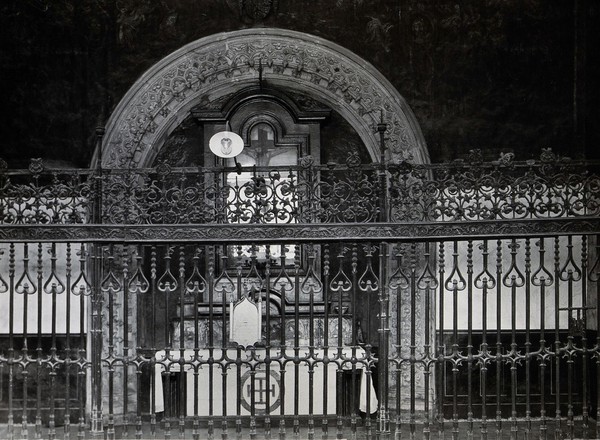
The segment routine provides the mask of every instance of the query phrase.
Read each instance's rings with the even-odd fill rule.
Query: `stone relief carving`
[[[238,13],[240,18],[254,20],[262,20],[268,17],[272,13],[277,11],[278,4],[278,0],[225,0],[228,6],[232,12]]]
[[[277,0],[239,0],[241,7],[242,13],[251,18],[257,20],[266,18],[277,6]]]
[[[250,36],[248,32],[240,31],[230,38],[221,38],[209,43],[195,42],[178,52],[178,56],[166,65],[149,72],[150,77],[139,81],[121,103],[109,123],[104,146],[105,152],[103,161],[106,166],[117,167],[140,166],[150,145],[156,149],[162,127],[170,124],[179,111],[185,111],[202,99],[206,102],[207,92],[235,81],[239,83],[256,80],[259,59],[263,67],[263,75],[266,80],[283,83],[293,91],[327,97],[329,104],[337,105],[348,116],[354,118],[354,124],[362,125],[362,137],[368,136],[372,148],[377,148],[376,125],[380,119],[382,109],[388,128],[386,134],[390,158],[394,161],[413,160],[425,162],[424,142],[417,138],[420,134],[406,114],[411,112],[396,92],[377,78],[375,74],[346,55],[321,43],[285,34],[276,35],[274,30],[262,29]]]

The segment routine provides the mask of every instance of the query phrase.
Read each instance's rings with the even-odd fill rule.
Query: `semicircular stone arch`
[[[251,85],[258,85],[260,63],[263,81],[271,87],[279,88],[283,91],[301,93],[314,98],[341,114],[354,127],[375,162],[380,158],[380,144],[377,126],[382,116],[387,125],[386,137],[387,159],[392,162],[410,161],[416,163],[429,163],[429,158],[426,145],[418,123],[407,103],[387,79],[370,64],[341,46],[308,34],[285,30],[260,28],[242,30],[214,35],[193,42],[170,54],[151,68],[136,81],[117,106],[107,124],[102,146],[102,166],[118,168],[132,168],[149,166],[171,132],[186,118],[193,107],[203,103],[209,104],[225,95]],[[97,162],[99,156],[97,150],[93,162]]]

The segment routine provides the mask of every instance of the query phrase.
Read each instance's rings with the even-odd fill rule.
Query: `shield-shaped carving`
[[[253,19],[263,19],[267,17],[271,11],[273,7],[273,0],[243,0],[243,5],[242,10],[244,14]]]

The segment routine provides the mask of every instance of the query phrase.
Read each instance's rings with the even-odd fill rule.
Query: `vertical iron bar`
[[[22,422],[21,434],[24,439],[28,438],[28,392],[29,366],[33,364],[30,361],[34,360],[29,356],[28,349],[28,300],[30,292],[26,281],[24,286],[23,299],[23,318],[22,329],[23,335],[22,358],[23,394]],[[29,254],[28,243],[23,243],[23,273],[28,275]],[[35,286],[31,285],[32,293],[34,293]]]
[[[308,419],[307,438],[310,440],[314,440],[314,416],[313,412],[314,404],[314,363],[309,361],[308,366]],[[308,344],[309,353],[308,355],[311,360],[315,360],[314,323],[314,287],[310,284],[308,285],[309,293],[309,339]],[[314,248],[310,245],[306,246],[308,254],[308,259],[307,276],[313,268],[314,258]],[[266,389],[269,389],[268,384]]]
[[[453,423],[452,436],[453,440],[458,440],[459,432],[458,398],[458,378],[459,368],[458,370],[460,356],[458,336],[458,279],[451,277],[459,270],[458,261],[458,242],[454,239],[453,246],[453,264],[452,271],[448,280],[452,285],[453,309],[453,325],[452,348],[452,372],[453,394],[452,398],[453,412]]]
[[[582,431],[583,439],[587,440],[589,436],[589,420],[588,397],[588,363],[587,316],[588,309],[587,302],[587,236],[581,236],[581,259],[582,263],[581,276],[581,301],[583,325],[583,329],[581,338],[582,350],[582,377],[583,377],[581,390],[582,396]],[[596,384],[597,388],[600,384]]]
[[[472,440],[473,438],[473,379],[472,381],[473,373],[473,292],[472,288],[473,284],[473,240],[468,240],[467,245],[467,368],[468,372],[467,387],[467,439]]]
[[[206,280],[200,279],[192,283],[188,282],[185,289],[192,289],[193,298],[194,340],[194,353],[193,362],[196,363],[201,360],[199,354],[200,347],[199,334],[199,305],[200,301],[204,301],[203,294],[207,291]],[[194,401],[192,431],[192,436],[194,440],[199,440],[200,436],[199,397],[199,369],[198,365],[194,364],[193,371],[193,391]],[[213,299],[212,294],[209,298],[209,357],[212,358],[214,351],[214,309]],[[200,256],[203,253],[205,257],[205,262],[208,257],[206,244],[203,249],[198,245],[193,258],[193,266],[192,278],[196,272],[199,274],[199,267],[198,267]],[[213,389],[211,385],[210,390],[209,400],[212,409]],[[209,250],[211,254],[209,266],[211,265],[214,257],[212,246]],[[212,274],[212,265],[208,272],[208,277],[210,281]],[[210,365],[211,379],[213,374],[213,365]],[[223,316],[226,309],[222,308]],[[221,338],[225,338],[224,331]],[[200,284],[204,281],[204,285]]]
[[[366,401],[365,407],[366,411],[365,416],[364,423],[366,439],[371,439],[372,432],[371,421],[371,414],[370,399],[372,375],[371,364],[373,357],[372,347],[370,342],[372,337],[371,334],[371,313],[366,313],[366,325],[360,326],[367,329],[362,331],[363,336],[367,334],[367,339],[362,341],[364,343],[365,355],[367,361],[363,373],[359,376],[361,381],[365,381],[367,390],[365,397]],[[366,308],[369,312],[372,308],[371,299],[371,294],[376,291],[379,295],[379,287],[383,281],[380,274],[375,288],[365,288],[364,293],[366,296]],[[369,243],[367,255],[367,266],[366,270],[372,270],[372,253],[377,249]],[[380,254],[384,251],[380,243]],[[359,402],[361,398],[361,394],[359,391]],[[360,289],[360,280],[359,287]]]
[[[434,275],[430,272],[428,273],[432,275],[431,279],[425,279],[425,285],[420,289],[424,292],[425,298],[425,315],[424,354],[423,359],[425,360],[424,369],[424,418],[423,435],[425,440],[430,440],[431,434],[430,405],[429,399],[430,397],[430,387],[432,359],[431,346],[431,333],[430,329],[431,321],[431,301],[432,289],[435,285]],[[425,242],[425,264],[428,271],[431,258],[430,242]]]
[[[115,357],[114,334],[114,322],[115,318],[114,309],[114,294],[117,293],[113,289],[112,281],[110,278],[113,273],[113,266],[114,256],[116,252],[112,243],[108,248],[108,273],[105,279],[107,282],[106,292],[108,296],[108,357],[108,405],[107,436],[109,440],[113,440],[115,436],[114,403],[114,379]],[[104,291],[104,284],[100,286]]]
[[[525,242],[525,318],[526,322],[525,324],[526,330],[525,339],[525,365],[526,369],[525,374],[526,398],[526,415],[525,419],[526,423],[525,430],[525,440],[530,440],[531,436],[531,394],[530,390],[531,386],[531,374],[530,370],[531,366],[531,341],[530,337],[531,319],[531,254],[530,239],[526,237]]]
[[[573,358],[576,356],[575,339],[576,323],[574,329],[571,329],[571,315],[573,308],[573,284],[576,280],[576,275],[570,268],[567,273],[568,310],[569,332],[567,347],[567,378],[568,386],[567,396],[568,400],[567,407],[567,425],[569,429],[569,434],[570,438],[574,438],[575,434],[575,425],[573,407],[573,372],[575,362]],[[568,257],[567,264],[572,261],[573,255],[573,238],[570,234],[567,239],[567,249]],[[585,377],[583,378],[583,385],[585,385]]]
[[[248,433],[250,440],[256,440],[256,394],[255,396],[256,388],[256,367],[249,366],[250,370],[250,412],[249,433]]]
[[[157,336],[156,327],[157,329],[157,300],[157,248],[153,244],[150,249],[150,285],[151,307],[151,350],[153,354],[150,363],[150,387],[151,391],[150,414],[150,430],[152,438],[156,438],[156,429],[157,425],[156,414],[156,387],[163,384],[156,384],[156,376],[155,372],[156,366]],[[166,394],[163,391],[163,415],[165,415],[164,408],[164,403]]]
[[[416,305],[417,299],[416,295],[417,285],[417,274],[416,270],[417,263],[416,244],[412,242],[411,247],[410,272],[410,295],[411,323],[410,332],[410,390],[410,413],[409,417],[410,435],[411,440],[415,440],[416,428],[416,417],[415,412],[416,408],[415,404],[416,396],[416,367],[415,363],[416,357],[416,327],[417,323],[416,318]]]
[[[496,364],[496,439],[498,440],[502,439],[502,413],[501,409],[502,399],[502,364],[503,360],[502,347],[502,277],[502,240],[497,240],[496,259],[496,339],[496,356],[495,358]]]
[[[270,244],[265,244],[265,270],[264,274],[265,300],[265,361],[266,389],[271,390],[271,310],[270,312],[271,298],[270,274],[271,266],[271,253]],[[271,439],[271,393],[267,391],[266,395],[264,427],[264,438],[267,440]]]
[[[387,439],[390,437],[389,414],[387,398],[388,372],[389,353],[388,353],[389,333],[389,294],[386,290],[387,276],[385,269],[388,263],[387,257],[387,244],[381,241],[380,258],[379,299],[380,305],[379,340],[380,344],[379,351],[378,367],[379,399],[379,423],[378,430],[381,439]],[[385,132],[388,129],[384,119],[384,113],[382,108],[380,121],[377,127],[380,140],[380,167],[379,174],[380,208],[380,221],[385,223],[389,221],[388,199],[387,194],[389,186],[389,177],[387,171],[386,153]],[[370,418],[370,414],[366,414],[367,418]],[[368,331],[370,331],[370,326],[368,326]],[[400,320],[397,325],[400,326]]]
[[[227,395],[227,373],[229,366],[225,360],[227,357],[227,317],[225,312],[227,309],[227,298],[225,289],[221,289],[221,296],[222,318],[221,324],[222,328],[221,353],[221,357],[223,361],[221,365],[222,385],[222,413],[221,436],[223,440],[228,440],[228,419],[227,406],[228,402]],[[216,255],[217,249],[213,246],[208,246],[208,297],[210,302],[214,300],[215,285]],[[221,260],[223,269],[227,264],[227,256],[225,255]]]
[[[567,425],[570,439],[574,439],[574,423],[573,400],[573,368],[575,352],[574,347],[574,333],[576,329],[572,328],[573,298],[573,287],[574,275],[571,268],[569,269],[566,277],[567,282],[568,304],[567,306],[568,322],[569,331],[568,332],[566,352],[567,354]],[[572,241],[572,237],[570,234],[567,239],[567,261],[564,268],[561,272],[563,273],[573,256],[572,251],[573,246]],[[561,277],[564,281],[565,278]]]
[[[9,246],[9,332],[8,351],[7,355],[8,371],[8,405],[7,432],[9,440],[14,440],[14,365],[15,361],[14,344],[14,325],[15,319],[14,315],[15,283],[15,246],[12,241]],[[26,341],[25,332],[23,332],[23,344],[26,345]],[[22,322],[24,326],[26,321]]]
[[[72,268],[71,251],[71,243],[66,243],[66,269],[65,276],[66,310],[66,331],[64,355],[65,369],[65,409],[63,422],[64,426],[64,436],[65,440],[70,439],[71,397],[70,399],[71,389],[71,364],[72,360],[71,355],[71,316],[72,312],[71,297],[71,272]]]
[[[129,275],[129,264],[130,264],[127,245],[123,243],[122,247],[123,251],[122,259],[123,295],[123,358],[122,362],[123,374],[122,395],[123,403],[123,429],[121,435],[123,437],[128,437],[129,433],[129,408],[128,404],[129,370],[129,329],[129,285],[128,281]]]
[[[560,358],[562,350],[560,340],[560,313],[559,315],[560,304],[560,237],[556,236],[554,239],[554,251],[555,293],[554,305],[555,319],[555,350],[554,350],[555,366],[555,439],[558,440],[562,439],[561,408],[560,410],[560,383]]]
[[[394,434],[395,440],[400,440],[402,436],[402,357],[402,290],[407,286],[403,286],[400,280],[395,283],[396,313],[396,329],[395,370],[396,392],[396,408],[395,427]],[[403,252],[402,245],[397,242],[396,247],[397,268],[395,273],[402,274]],[[379,431],[385,431],[385,418],[381,417],[386,415],[381,413],[379,423],[384,425],[379,427]],[[387,395],[387,390],[383,389],[382,384],[379,389]]]
[[[27,326],[29,319],[27,315],[28,310],[29,288],[35,289],[35,285],[28,286],[27,280],[25,282],[23,292],[18,292],[23,294],[23,344],[21,357],[22,361],[21,368],[23,371],[23,414],[21,420],[21,437],[25,439],[28,438],[28,433],[29,429],[27,424],[28,420],[28,410],[27,410],[29,394],[28,393],[29,366],[32,359],[29,357],[28,348],[27,332],[28,332]],[[27,243],[23,243],[23,274],[27,274],[27,279],[29,278],[29,249]],[[21,282],[21,278],[17,283],[17,290]]]
[[[102,294],[100,286],[101,280],[102,262],[101,258],[102,246],[97,244],[92,244],[92,306],[90,331],[91,335],[90,348],[92,384],[91,395],[91,432],[92,438],[100,438],[104,435],[102,409],[102,367],[101,363],[102,339]],[[103,214],[103,194],[102,141],[105,129],[99,126],[96,130],[96,148],[98,152],[98,159],[94,176],[94,184],[92,208],[92,223],[101,225]]]
[[[357,319],[356,313],[357,297],[357,275],[358,253],[357,243],[352,243],[352,267],[351,271],[352,275],[351,300],[352,321],[351,332],[352,345],[351,349],[353,362],[351,364],[352,377],[351,396],[351,414],[350,418],[351,432],[351,438],[355,440],[357,435],[356,392],[356,362],[353,360],[356,359],[357,335],[357,327],[356,323]]]
[[[193,362],[200,362],[199,353],[200,348],[199,343],[199,313],[198,309],[202,294],[208,290],[206,284],[201,285],[201,280],[198,280],[198,285],[188,282],[187,289],[193,289],[194,325],[194,355]],[[199,373],[198,366],[195,365],[193,373],[194,377],[193,394],[194,392],[194,407],[192,435],[193,440],[199,440],[200,432],[199,407],[198,403],[199,389]],[[213,335],[213,299],[211,295],[209,299],[209,344],[212,348],[214,344]],[[199,245],[193,258],[194,266],[193,271],[200,271],[198,266],[201,252],[208,259],[207,248],[205,244],[203,253],[201,250],[202,249]],[[223,315],[226,309],[222,309]],[[225,338],[224,333],[221,337]]]
[[[293,428],[294,438],[299,438],[300,434],[299,411],[300,390],[299,377],[299,367],[300,359],[299,355],[300,351],[299,346],[300,342],[299,338],[300,326],[300,318],[299,314],[300,304],[300,245],[296,243],[294,255],[294,306],[295,310],[294,319],[294,327],[295,331],[294,338],[294,411]]]
[[[343,358],[343,337],[342,333],[343,325],[343,305],[344,285],[336,285],[337,293],[338,306],[337,327],[337,359],[340,360]],[[342,410],[343,406],[342,393],[337,393],[337,409],[336,432],[336,436],[339,440],[343,438],[343,423]],[[343,386],[343,373],[342,364],[338,362],[336,373],[336,390],[341,390]],[[338,273],[343,273],[343,265],[345,250],[344,245],[341,241],[339,244],[339,252],[337,256],[338,262]]]
[[[279,436],[279,440],[285,440],[286,436],[286,426],[285,407],[286,389],[285,385],[286,373],[286,364],[287,360],[286,347],[286,294],[287,290],[284,285],[282,289],[281,307],[280,320],[281,318],[280,333],[280,348],[281,352],[280,356],[281,360],[280,367],[280,407]],[[286,275],[285,279],[287,280],[286,263],[286,247],[283,243],[280,248],[280,264],[282,273]]]
[[[482,400],[481,403],[481,440],[487,440],[488,436],[487,405],[487,369],[489,362],[489,355],[487,339],[487,302],[488,288],[493,288],[493,284],[490,283],[491,279],[487,277],[488,263],[488,241],[483,239],[482,250],[482,263],[484,276],[481,281],[482,295],[482,341],[480,351],[480,371],[481,383],[480,387]]]
[[[167,400],[170,406],[174,401],[171,397],[171,378],[172,374],[171,369],[173,356],[171,352],[173,348],[170,329],[170,296],[173,291],[172,278],[168,277],[166,281],[162,282],[162,278],[170,274],[171,255],[172,249],[170,245],[166,243],[164,260],[165,268],[165,272],[158,281],[158,289],[164,293],[164,317],[163,321],[164,329],[165,361],[167,366],[164,377],[165,403],[163,415],[164,423],[164,431],[165,439],[171,439],[171,420],[173,416],[174,407],[167,408]]]
[[[241,409],[241,366],[239,362],[241,358],[241,350],[238,344],[236,351],[236,374],[237,386],[236,409],[236,436],[237,440],[241,440],[242,432]],[[237,294],[237,300],[240,300],[242,296],[242,246],[238,244],[237,272],[237,286],[236,290]],[[226,256],[227,249],[225,246],[222,250]],[[251,383],[254,382],[252,378]]]
[[[179,436],[181,439],[185,438],[185,418],[187,414],[186,399],[186,391],[184,388],[187,383],[186,377],[185,344],[185,297],[186,293],[185,262],[185,253],[184,248],[181,244],[179,247],[179,262],[178,266],[179,284],[179,328],[180,332],[179,339],[179,415]],[[212,381],[209,382],[209,390],[212,390]],[[212,405],[212,400],[209,400],[211,407]],[[198,397],[194,396],[195,401]]]
[[[37,258],[37,327],[36,368],[36,388],[37,394],[36,403],[35,434],[39,439],[42,434],[42,372],[43,358],[42,335],[42,322],[43,298],[42,293],[43,285],[43,254],[42,243],[38,243]]]
[[[228,432],[227,391],[227,372],[230,367],[228,362],[221,365],[222,383],[222,423],[222,439],[228,439]],[[227,347],[227,342],[226,333],[227,329],[225,313],[223,311],[222,333],[223,331],[222,347],[223,359],[226,359]],[[222,309],[226,310],[227,299],[224,291],[222,294]],[[212,280],[210,286],[214,285]],[[209,291],[209,296],[213,293]]]
[[[386,155],[385,132],[387,128],[387,125],[384,121],[383,109],[381,112],[381,120],[377,125],[377,129],[380,139],[379,177],[380,205],[379,207],[380,211],[380,221],[384,223],[388,221],[389,215],[387,205],[387,188],[389,187],[387,179],[388,179],[387,170]]]
[[[254,366],[250,364],[245,364],[249,367],[250,375],[250,398],[251,402],[250,407],[249,434],[251,440],[256,439],[256,395],[255,393],[256,377],[258,366]],[[257,282],[259,275],[256,268],[256,265],[258,246],[253,243],[249,246],[250,250],[250,267],[244,279],[249,282],[246,293],[247,297],[255,301],[256,291],[254,285],[255,280],[252,278],[256,278]],[[248,348],[245,353],[246,358],[251,357],[252,359],[256,359],[256,354],[255,347],[253,346]],[[260,296],[260,285],[257,290]],[[259,310],[261,307],[259,304]]]
[[[85,349],[88,345],[85,326],[87,310],[85,297],[93,294],[93,286],[88,291],[87,280],[79,287],[79,347],[77,355],[77,395],[79,403],[79,414],[77,439],[81,440],[85,438],[85,431],[87,427],[85,415],[86,403],[86,372],[90,369],[87,365],[89,352]],[[83,242],[80,247],[80,272],[83,276],[87,272],[86,263],[87,255]]]
[[[211,254],[209,264],[209,283],[210,283],[208,300],[209,306],[209,318],[208,341],[209,359],[214,360],[214,348],[215,344],[214,337],[214,292],[212,283],[214,272],[214,249],[212,246],[208,249]],[[214,438],[214,422],[213,418],[214,412],[214,405],[213,401],[214,397],[214,364],[210,363],[208,367],[209,371],[209,416],[207,434],[210,438]],[[197,367],[195,367],[194,374],[194,429],[197,437],[199,438],[199,411],[198,404],[199,392],[198,376],[199,372]],[[194,354],[197,362],[201,360],[197,358],[199,353],[198,318],[198,305],[200,292],[196,292],[194,304],[194,332],[195,336],[194,345]],[[226,341],[226,325],[225,321],[226,301],[224,301],[222,309],[222,340]],[[226,405],[226,393],[222,393],[222,398]],[[223,411],[222,415],[224,419],[227,411]],[[225,351],[224,347],[221,351],[223,357]],[[197,264],[197,258],[194,263]],[[206,341],[202,342],[206,345]]]
[[[377,362],[378,374],[378,392],[379,408],[377,433],[380,439],[389,439],[391,434],[390,429],[388,404],[389,374],[389,335],[390,331],[389,318],[389,302],[388,267],[389,261],[388,245],[385,241],[380,243],[379,266],[379,283],[378,300],[380,304],[379,323],[378,327],[379,337],[379,349]],[[370,331],[370,326],[368,326],[366,331]],[[365,416],[370,418],[370,413]]]
[[[437,377],[438,403],[438,434],[440,440],[444,440],[444,408],[446,372],[446,361],[445,334],[444,304],[445,288],[445,242],[439,242],[439,291],[439,325],[437,351],[438,349],[438,373]]]
[[[148,292],[149,286],[148,280],[144,278],[144,284],[136,284],[135,290],[136,298],[137,323],[142,323],[146,324],[146,319],[141,319],[143,312],[145,315],[145,294]],[[143,434],[142,417],[142,408],[138,398],[136,402],[136,426],[135,439],[141,440]],[[146,391],[142,379],[142,372],[143,364],[136,363],[136,371],[137,391],[136,395],[139,396],[142,390]],[[140,274],[142,270],[142,254],[143,250],[142,245],[137,245],[135,249],[136,263],[135,269]],[[134,341],[136,349],[136,360],[140,359],[140,346],[142,342],[147,348],[147,339],[146,335],[140,335],[140,330],[138,330],[138,340]],[[144,325],[143,329],[145,334],[148,325]],[[154,371],[150,369],[150,375],[154,376]]]
[[[135,440],[141,440],[143,433],[142,410],[139,397],[141,392],[146,392],[146,387],[144,386],[148,383],[142,381],[142,365],[138,364],[136,366],[136,396],[138,396],[136,402],[136,410],[135,433]],[[139,357],[139,352],[136,348],[136,357]],[[139,305],[139,297],[137,302]],[[138,313],[138,318],[140,316]],[[150,373],[153,375],[153,372]]]
[[[56,406],[56,369],[59,362],[56,341],[57,305],[57,286],[54,282],[53,285],[44,287],[44,291],[48,294],[48,287],[50,287],[50,291],[52,304],[51,309],[51,338],[50,359],[51,363],[48,367],[50,379],[50,409],[48,425],[48,434],[49,440],[54,440],[56,436],[55,416]],[[51,262],[51,273],[50,277],[56,273],[56,244],[52,243],[50,248]]]
[[[516,274],[511,276],[510,288],[511,286],[511,351],[510,355],[511,359],[511,421],[510,436],[511,440],[517,440],[518,431],[517,420],[516,396],[517,392],[517,363],[516,358],[518,355],[518,348],[516,340],[516,327],[517,323],[516,318],[516,293],[517,287]],[[516,267],[517,243],[516,239],[512,239],[511,244],[511,271]]]
[[[323,293],[324,315],[323,354],[324,362],[323,366],[324,370],[323,389],[323,407],[322,430],[322,439],[325,440],[328,438],[328,417],[329,413],[328,408],[328,396],[329,356],[329,313],[330,309],[329,286],[330,256],[329,251],[330,247],[329,244],[324,244],[323,251]]]
[[[546,302],[546,288],[548,281],[546,274],[542,274],[539,278],[540,296],[540,345],[539,349],[540,377],[539,381],[540,387],[540,440],[547,440],[547,416],[545,396],[546,384],[545,375],[546,377],[546,362],[547,350],[545,336]],[[540,238],[539,243],[539,250],[540,272],[545,266],[545,259],[544,238]]]

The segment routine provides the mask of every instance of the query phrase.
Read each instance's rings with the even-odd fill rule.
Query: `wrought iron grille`
[[[117,170],[74,170],[46,169],[40,159],[33,160],[28,170],[10,171],[0,165],[0,224],[61,224],[90,223],[95,205],[101,207],[99,224],[198,224],[228,223],[245,224],[340,223],[457,221],[523,219],[551,219],[569,217],[594,217],[600,215],[600,178],[595,173],[597,165],[560,158],[547,149],[538,161],[515,162],[509,154],[494,162],[484,163],[479,152],[473,151],[468,159],[442,165],[414,165],[406,163],[384,166],[360,164],[357,154],[350,155],[345,164],[316,165],[310,156],[302,158],[300,166],[243,169],[252,177],[239,182],[235,168],[173,168],[164,162],[151,169]]]
[[[170,169],[165,165],[149,170],[47,170],[37,161],[26,171],[0,171],[0,301],[3,319],[0,328],[0,437],[86,438],[91,437],[292,438],[430,438],[436,436],[495,438],[596,438],[600,436],[600,316],[597,312],[600,271],[599,179],[592,166],[556,158],[546,151],[540,162],[515,163],[505,158],[495,163],[459,162],[441,166],[363,166],[352,161],[342,166],[314,166],[309,159],[293,170],[250,169],[253,179],[237,186],[229,170]],[[260,310],[260,336],[253,345],[241,346],[232,339],[232,307],[245,297]]]

